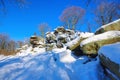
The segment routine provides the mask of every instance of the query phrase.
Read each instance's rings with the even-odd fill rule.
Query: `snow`
[[[74,56],[73,56],[71,51],[69,50],[64,46],[63,48],[55,48],[51,51],[45,51],[45,48],[39,48],[37,47],[33,49],[32,47],[27,47],[27,49],[26,49],[21,50],[21,52],[16,54],[17,55],[11,56],[6,56],[0,55],[0,80],[102,80],[106,79],[107,80],[106,76],[104,75],[103,70],[100,64],[98,58],[97,60],[93,60],[86,56],[84,56],[77,58]]]
[[[101,34],[95,35],[84,40],[80,43],[81,48],[82,46],[91,42],[99,41],[102,40],[115,37],[120,37],[120,31],[109,31]]]
[[[114,23],[120,22],[120,19],[119,19],[117,20],[116,20],[112,22],[102,26],[96,30],[96,32],[102,28],[104,28]]]
[[[25,50],[19,50],[21,51],[17,53],[17,56],[22,56],[30,54],[34,54],[32,55],[37,54],[39,54],[37,53],[41,54],[45,52],[46,51],[45,48],[41,48],[37,47],[35,48],[29,47]]]
[[[120,42],[117,43],[108,45],[107,45],[100,48],[98,52],[100,54],[102,54],[107,57],[114,62],[120,64]]]
[[[67,46],[72,46],[78,43],[79,40],[81,39],[79,35],[78,37],[71,41],[65,44]]]
[[[94,35],[94,33],[84,32],[86,33],[82,32],[80,33],[80,37],[85,38],[90,37]]]
[[[77,60],[70,54],[73,53],[69,50],[67,49],[66,51],[66,47],[62,48],[59,48],[61,49],[57,48],[52,50],[53,53],[58,54],[59,54],[60,61],[64,63],[71,63]]]
[[[4,60],[0,60],[0,80],[34,80],[32,79],[37,80],[102,80],[107,79],[103,73],[103,70],[99,63],[99,60],[89,62],[85,64],[83,64],[88,58],[85,59],[85,58],[81,60],[82,59],[75,59],[77,60],[71,63],[64,63],[60,61],[59,56],[60,53],[52,53],[54,52],[49,53],[45,52],[47,53],[34,55],[30,54],[25,56],[21,56],[17,57],[17,56],[9,58],[7,58],[3,61]]]

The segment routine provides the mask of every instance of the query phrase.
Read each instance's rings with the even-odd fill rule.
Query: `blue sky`
[[[45,22],[49,24],[51,30],[52,30],[58,26],[62,24],[61,23],[59,19],[60,14],[61,14],[64,9],[70,6],[80,6],[84,8],[86,6],[82,5],[82,4],[81,0],[75,0],[77,1],[73,0],[28,0],[30,4],[26,5],[26,8],[22,8],[22,9],[17,7],[17,6],[9,4],[7,6],[7,15],[0,15],[1,19],[0,20],[0,33],[4,33],[8,34],[11,38],[11,39],[18,40],[22,40],[26,38],[29,38],[35,31],[38,35],[39,34],[38,25],[43,22]],[[84,29],[81,30],[85,31],[85,27]],[[89,19],[89,16],[88,17]]]

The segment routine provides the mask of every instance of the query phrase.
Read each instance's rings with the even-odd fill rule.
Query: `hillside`
[[[17,51],[16,55],[12,55],[8,56],[0,55],[0,72],[1,70],[0,76],[0,80],[120,80],[119,76],[120,72],[119,69],[120,61],[119,57],[120,53],[119,49],[120,41],[120,31],[118,30],[107,31],[97,34],[85,32],[81,32],[68,29],[66,29],[63,27],[58,27],[52,32],[48,32],[46,33],[46,37],[45,39],[36,35],[31,35],[30,40],[31,45],[25,45],[18,49],[17,48],[18,52]],[[108,66],[111,65],[110,67]]]

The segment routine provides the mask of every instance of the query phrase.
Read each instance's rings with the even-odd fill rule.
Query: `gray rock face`
[[[99,58],[101,63],[104,67],[107,73],[111,79],[112,80],[119,80],[120,78],[120,46],[119,48],[120,43],[115,43],[117,44],[110,44],[112,45],[102,46],[104,47],[100,48],[99,53]],[[116,46],[117,45],[117,48]]]
[[[100,56],[99,54],[100,61],[103,66],[107,69],[111,71],[109,72],[112,72],[112,74],[117,75],[115,76],[120,78],[120,71],[119,73],[120,65],[119,67],[120,64],[113,62],[109,57],[105,56],[102,54]],[[113,76],[111,75],[111,77],[115,77]],[[109,73],[108,73],[109,75],[111,74]]]

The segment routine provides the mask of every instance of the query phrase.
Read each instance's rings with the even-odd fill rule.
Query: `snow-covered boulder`
[[[46,44],[47,49],[46,47],[47,50],[52,50],[52,49],[57,47],[58,48],[63,48],[64,44],[65,44],[71,41],[72,40],[73,40],[77,37],[78,37],[79,34],[73,30],[67,29],[66,29],[62,26],[57,27],[54,31],[55,32],[47,32],[46,35],[46,42],[45,40]],[[54,45],[53,46],[53,44],[54,44]],[[55,46],[55,47],[54,48],[54,46]]]
[[[101,47],[98,52],[99,54],[100,61],[107,71],[109,75],[111,78],[111,80],[119,80],[120,78],[120,42],[118,43],[112,44]]]
[[[112,22],[108,24],[104,25],[98,29],[96,30],[95,34],[100,34],[107,31],[116,30],[120,31],[120,19],[117,20]]]
[[[49,51],[55,48],[57,48],[56,43],[52,43],[50,44],[46,44],[46,48],[45,46],[47,52],[48,51]]]
[[[47,32],[46,35],[46,41],[44,42],[48,43],[52,43],[56,42],[56,37],[54,33],[52,32]]]
[[[81,41],[89,37],[95,35],[92,33],[84,32],[86,33],[81,32],[80,34],[79,32],[79,36],[76,36],[78,37],[73,40],[67,43],[66,44],[67,47],[71,50],[73,50],[80,46],[81,45],[79,45]]]
[[[84,53],[87,54],[97,54],[98,53],[98,49],[102,46],[108,44],[117,43],[115,42],[120,42],[120,31],[110,31],[100,34],[92,36],[84,40],[80,43],[80,46]]]
[[[58,26],[55,30],[54,34],[57,35],[63,33],[61,34],[65,33],[66,30],[65,29],[63,26]]]
[[[39,46],[41,48],[45,47],[44,40],[44,38],[36,36],[37,35],[34,35],[30,37],[30,42],[33,47],[33,48]]]
[[[66,43],[67,41],[67,35],[65,34],[61,34],[57,36],[57,41],[60,41],[62,43]]]

